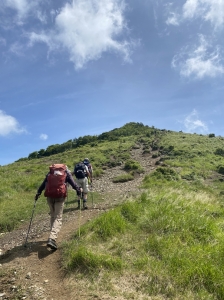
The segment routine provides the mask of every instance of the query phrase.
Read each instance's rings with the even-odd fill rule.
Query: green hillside
[[[149,136],[148,140],[154,139],[154,129],[148,127],[138,123],[129,123],[119,129],[115,129],[109,132],[103,133],[97,137],[79,137],[77,144],[73,143],[73,147],[66,148],[59,145],[51,145],[46,150],[48,155],[37,155],[38,158],[31,154],[26,158],[22,158],[16,162],[8,165],[0,167],[0,178],[1,182],[0,193],[0,232],[5,231],[10,231],[19,226],[21,222],[29,219],[33,204],[34,195],[36,194],[37,189],[43,180],[49,169],[49,165],[53,163],[65,163],[72,171],[75,164],[86,157],[90,159],[94,169],[94,177],[102,176],[103,169],[112,167],[130,158],[129,150],[133,147],[139,138]],[[38,213],[46,211],[46,202],[43,205],[36,208]],[[49,155],[49,149],[58,153]],[[43,149],[34,153],[43,153]],[[61,145],[66,145],[71,142],[67,142]]]
[[[165,176],[170,173],[179,180],[181,179],[197,186],[209,187],[214,193],[218,194],[223,192],[224,157],[224,137],[216,137],[212,134],[207,136],[177,132],[166,130],[160,130],[153,127],[145,126],[141,123],[128,123],[122,127],[103,133],[98,136],[87,136],[81,137],[75,140],[71,140],[61,145],[51,145],[46,150],[42,149],[31,154],[26,158],[22,158],[14,163],[0,167],[0,178],[1,182],[0,193],[0,232],[5,231],[9,231],[19,226],[21,220],[28,220],[33,203],[33,198],[38,187],[47,173],[49,165],[53,163],[65,163],[73,171],[74,164],[86,157],[90,159],[93,165],[95,177],[99,176],[103,176],[103,169],[110,168],[119,165],[120,161],[128,161],[130,158],[130,150],[137,142],[141,142],[144,146],[144,153],[153,151],[154,156],[161,156],[162,165],[167,167],[158,170],[154,176],[161,177]],[[47,210],[44,205],[36,209],[40,212]],[[151,179],[145,178],[146,181]]]
[[[206,135],[190,134],[158,129],[138,123],[128,123],[122,127],[97,136],[80,138],[78,142],[67,148],[56,145],[50,146],[56,153],[51,155],[38,151],[12,164],[0,168],[1,185],[0,190],[0,231],[10,231],[19,226],[22,220],[29,220],[36,191],[48,170],[50,163],[65,163],[72,170],[75,163],[87,156],[92,162],[96,178],[104,175],[105,170],[124,164],[127,176],[135,176],[135,172],[143,172],[131,155],[131,149],[141,146],[143,157],[157,158],[154,171],[143,176],[142,191],[138,196],[130,198],[81,227],[80,232],[74,232],[72,238],[62,244],[63,268],[66,275],[74,278],[73,287],[77,292],[81,286],[84,299],[102,299],[102,295],[107,294],[112,298],[125,299],[176,299],[187,300],[191,299],[218,300],[224,299],[224,148],[224,138],[212,134]],[[37,213],[47,212],[45,201],[37,207]]]

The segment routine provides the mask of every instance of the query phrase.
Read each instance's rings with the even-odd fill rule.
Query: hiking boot
[[[47,246],[53,250],[57,250],[57,245],[55,240],[50,238],[49,237],[47,244]]]
[[[83,207],[84,209],[88,209],[86,202],[85,204],[84,202]]]

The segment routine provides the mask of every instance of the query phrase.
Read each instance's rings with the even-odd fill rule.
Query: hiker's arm
[[[36,194],[35,199],[37,201],[42,192],[45,188],[46,183],[47,179],[47,175],[44,180],[38,189]]]
[[[89,173],[90,182],[92,183],[93,177],[93,170],[92,165],[90,165],[90,169],[88,169]]]
[[[42,192],[45,188],[45,187],[47,180],[47,175],[44,180],[40,186],[37,191],[38,194],[41,194]]]
[[[90,178],[92,182],[93,179],[93,169],[91,165]]]
[[[87,176],[89,177],[87,177],[89,182],[92,184],[92,176],[91,172],[88,171],[88,172]]]
[[[90,173],[88,168],[89,167],[85,166],[87,177],[88,178],[92,179],[91,178]]]
[[[91,164],[91,175],[93,178],[93,168]]]
[[[76,183],[72,177],[72,175],[68,173],[67,174],[67,181],[72,187],[72,188],[76,190],[78,196],[81,195],[81,191],[79,187]]]

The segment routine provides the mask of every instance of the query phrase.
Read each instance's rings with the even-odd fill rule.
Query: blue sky
[[[151,0],[36,0],[5,0],[0,2],[0,159],[0,165],[6,165],[35,151],[85,135],[96,135],[120,127],[129,122],[138,122],[161,129],[203,134],[213,133],[223,136],[224,88],[224,0],[177,0],[173,1]]]

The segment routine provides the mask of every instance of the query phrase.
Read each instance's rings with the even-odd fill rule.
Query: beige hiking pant
[[[83,189],[83,193],[87,194],[89,192],[88,183],[88,179],[86,176],[85,178],[81,178],[81,179],[76,178],[75,180],[78,186],[82,188]]]
[[[58,234],[61,228],[62,224],[62,218],[64,205],[65,199],[64,197],[59,198],[55,198],[47,197],[47,201],[50,209],[50,233],[49,238],[56,240],[58,236]]]
[[[76,178],[76,181],[77,185],[83,189],[83,201],[86,202],[87,200],[87,195],[89,191],[88,184],[88,178],[87,177],[80,179]],[[80,204],[80,200],[81,196],[78,196],[78,200]]]

